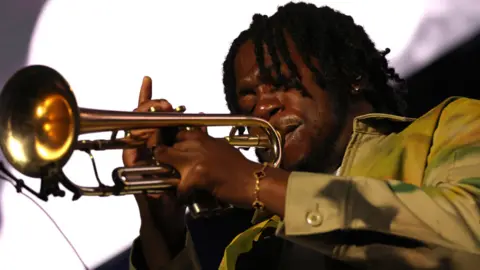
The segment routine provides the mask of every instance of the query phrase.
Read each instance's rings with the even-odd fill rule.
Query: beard
[[[321,140],[319,139],[314,141],[313,146],[310,152],[302,159],[295,165],[290,168],[282,168],[290,171],[294,171],[316,173],[334,173],[338,168],[340,166],[342,155],[336,154],[337,148],[337,142],[342,130],[344,125],[344,121],[340,122],[336,122],[327,137]],[[318,134],[315,138],[319,138]]]

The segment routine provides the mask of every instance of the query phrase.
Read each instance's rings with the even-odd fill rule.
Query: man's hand
[[[161,144],[162,134],[160,133],[160,129],[145,129],[143,130],[133,130],[130,134],[131,138],[135,140],[146,141],[146,145],[147,147],[139,149],[127,149],[123,151],[123,161],[126,167],[135,166],[139,161],[150,162],[151,160],[151,155],[148,148]],[[141,88],[138,103],[138,107],[133,111],[138,112],[148,112],[153,109],[159,112],[174,112],[172,105],[167,101],[163,99],[156,100],[152,100],[152,80],[148,77],[144,77]]]
[[[155,148],[155,157],[158,162],[171,164],[178,170],[181,176],[181,180],[176,193],[180,196],[187,196],[195,189],[205,190],[210,192],[220,200],[234,205],[238,207],[251,207],[255,198],[254,194],[255,182],[254,172],[263,166],[253,162],[245,158],[242,153],[228,143],[226,140],[213,138],[204,132],[195,130],[193,131],[183,131],[178,133],[177,138],[177,143],[170,147],[162,146]]]
[[[150,269],[156,269],[164,265],[184,247],[185,239],[185,226],[184,217],[186,208],[179,204],[175,194],[167,193],[153,195],[135,195],[141,218],[140,238],[142,243],[144,256],[147,263]],[[144,130],[132,130],[131,135],[132,139],[137,140],[146,141],[146,146],[138,149],[127,149],[123,151],[123,159],[124,165],[128,167],[140,165],[147,165],[152,164],[152,154],[149,149],[155,145],[161,145],[164,140],[174,141],[175,133],[172,138],[168,138],[168,135],[172,135],[171,130],[167,130],[171,134],[166,134],[165,129],[146,129]],[[158,100],[152,100],[152,80],[148,77],[144,77],[139,96],[138,108],[133,111],[140,112],[145,112],[152,111],[153,107],[155,112],[170,112],[174,111],[171,105],[168,101],[162,99]]]

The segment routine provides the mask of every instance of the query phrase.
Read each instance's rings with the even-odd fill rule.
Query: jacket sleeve
[[[441,114],[434,132],[426,167],[421,186],[417,186],[394,180],[384,180],[361,177],[342,177],[330,175],[296,172],[292,173],[287,186],[285,215],[282,225],[277,229],[277,234],[299,244],[305,245],[340,258],[345,249],[339,248],[334,237],[329,237],[332,233],[346,231],[383,233],[387,236],[398,236],[416,240],[429,246],[452,249],[480,255],[480,103],[463,99],[445,107]]]
[[[186,244],[184,249],[167,265],[160,270],[200,270],[201,268],[198,262],[192,240],[189,233],[187,233]],[[130,261],[129,270],[149,270],[146,263],[143,255],[141,241],[139,237],[134,240],[131,250],[130,257]]]

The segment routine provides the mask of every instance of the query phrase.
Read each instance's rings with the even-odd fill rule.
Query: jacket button
[[[315,227],[321,225],[323,221],[323,218],[321,214],[315,211],[311,212],[308,212],[306,218],[307,223],[312,226]]]

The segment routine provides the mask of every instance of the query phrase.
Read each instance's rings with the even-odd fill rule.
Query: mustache
[[[304,123],[304,122],[301,118],[296,115],[288,115],[278,118],[271,122],[272,126],[284,136],[295,129],[296,128]]]

